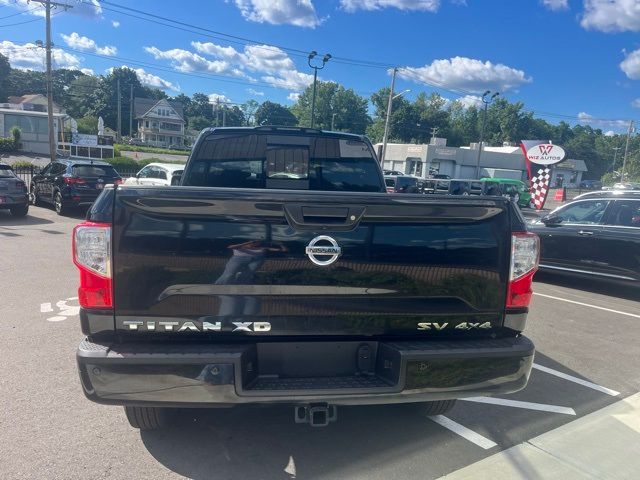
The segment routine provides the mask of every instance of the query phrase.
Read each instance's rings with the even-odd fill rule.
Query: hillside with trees
[[[188,128],[195,130],[224,124],[228,126],[263,125],[310,126],[313,86],[306,87],[291,107],[267,100],[260,104],[255,99],[239,104],[212,102],[209,95],[200,92],[189,96],[182,93],[170,98],[164,91],[143,85],[133,70],[121,67],[112,69],[105,75],[87,75],[77,70],[58,69],[54,71],[53,94],[55,102],[78,121],[79,132],[96,132],[98,117],[102,116],[107,126],[115,130],[117,123],[117,85],[119,80],[121,93],[122,135],[129,135],[129,100],[132,88],[134,97],[167,98],[182,103]],[[564,121],[553,123],[537,117],[521,103],[499,98],[488,107],[485,137],[487,144],[500,146],[505,142],[518,142],[523,139],[547,139],[564,147],[569,157],[584,160],[589,170],[583,178],[616,180],[622,165],[626,134],[606,134],[602,129],[584,124],[571,125]],[[449,146],[465,146],[479,140],[483,113],[476,105],[466,106],[461,102],[449,100],[436,93],[423,93],[410,100],[401,96],[394,101],[390,121],[390,141],[402,143],[429,143],[434,128],[437,136],[446,138]],[[383,136],[389,89],[381,88],[368,98],[358,95],[354,90],[334,82],[319,81],[317,85],[315,127],[368,135],[372,142],[380,142]],[[0,102],[6,101],[6,97],[35,93],[46,94],[44,72],[13,69],[6,58],[0,54]],[[627,171],[628,179],[640,180],[640,137],[632,136],[629,148]],[[620,149],[614,165],[615,148]]]

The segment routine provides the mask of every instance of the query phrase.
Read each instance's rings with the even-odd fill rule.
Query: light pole
[[[383,145],[382,152],[380,160],[381,165],[384,165],[384,161],[386,157],[386,153],[389,133],[390,127],[390,116],[391,118],[393,100],[394,100],[411,91],[409,89],[405,90],[395,95],[394,96],[395,79],[398,68],[394,68],[392,78],[391,87],[388,100],[387,111],[385,121],[385,125],[383,137]]]
[[[323,69],[328,61],[332,58],[331,54],[325,54],[322,60],[322,65],[312,65],[312,60],[319,54],[315,51],[309,52],[308,61],[308,66],[314,70],[313,90],[312,99],[311,122],[311,128],[314,128],[315,120],[315,102],[316,98],[317,76],[317,71]]]
[[[480,162],[485,130],[486,124],[488,105],[493,102],[496,97],[500,95],[499,92],[495,92],[489,99],[485,98],[492,93],[489,89],[483,94],[481,99],[484,104],[483,118],[479,143],[478,150],[476,165],[476,172],[475,174],[476,178],[480,178]]]

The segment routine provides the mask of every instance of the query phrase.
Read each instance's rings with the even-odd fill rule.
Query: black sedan
[[[90,206],[107,184],[122,184],[122,179],[116,170],[110,164],[100,161],[59,159],[46,166],[40,174],[34,176],[31,181],[30,190],[31,202],[35,205],[45,202],[52,204],[59,215],[65,215],[71,207]]]
[[[586,275],[591,277],[612,280],[640,286],[640,198],[636,195],[608,195],[600,194],[596,197],[590,196],[570,202],[530,225],[529,229],[540,236],[541,244],[540,269],[545,270],[573,274]]]

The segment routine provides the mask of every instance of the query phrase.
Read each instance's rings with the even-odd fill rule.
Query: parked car
[[[128,185],[144,185],[169,186],[173,184],[172,180],[175,173],[184,169],[184,165],[164,163],[150,163],[145,166],[134,176],[126,179],[124,183]]]
[[[529,230],[538,234],[541,241],[540,269],[549,271],[590,276],[590,277],[629,283],[636,286],[640,285],[640,198],[639,194],[618,194],[604,191],[590,193],[555,210],[541,219],[530,224]]]
[[[613,185],[613,189],[616,190],[640,190],[640,183],[629,182],[626,182],[622,183],[616,183]]]
[[[405,175],[400,175],[398,176],[385,176],[385,181],[386,189],[388,193],[419,193],[418,189],[416,188],[419,178]]]
[[[33,205],[39,205],[43,203],[52,203],[58,215],[65,215],[72,208],[91,205],[107,184],[119,185],[123,180],[113,166],[105,162],[94,160],[57,159],[45,167],[41,172],[32,178],[30,188],[30,200]]]
[[[403,176],[406,174],[404,173],[399,171],[391,170],[383,170],[383,174],[386,176]]]
[[[530,189],[526,183],[520,180],[505,178],[483,178],[482,181],[500,185],[501,189],[501,194],[508,197],[521,207],[527,207],[530,205],[531,197]]]
[[[81,325],[86,336],[76,355],[83,389],[90,401],[123,406],[131,426],[143,429],[160,429],[172,408],[283,404],[293,405],[295,421],[321,427],[335,420],[338,406],[418,402],[420,415],[440,415],[452,408],[457,397],[509,394],[524,388],[530,375],[535,348],[523,334],[538,255],[538,238],[529,232],[515,204],[500,197],[435,198],[424,195],[386,195],[382,172],[371,143],[363,136],[301,128],[256,127],[204,129],[188,161],[179,188],[124,186],[106,189],[73,234],[74,262],[81,271],[79,295]]]
[[[584,180],[579,184],[579,188],[589,190],[601,190],[603,186],[602,182],[598,180]]]
[[[11,166],[0,163],[0,209],[8,209],[13,216],[20,217],[27,215],[29,206],[28,197],[28,191],[25,182],[15,174]]]
[[[575,197],[573,200],[577,200],[587,198],[610,198],[636,196],[640,196],[640,190],[600,190],[598,191],[586,192]]]

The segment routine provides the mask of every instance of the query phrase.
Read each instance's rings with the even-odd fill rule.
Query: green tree
[[[77,119],[89,115],[94,109],[97,100],[96,96],[99,84],[99,78],[91,75],[83,75],[73,80],[69,86],[67,93],[67,102],[64,106],[69,115]]]
[[[88,134],[97,134],[98,128],[98,118],[94,116],[84,116],[84,117],[77,119],[78,132]]]
[[[255,112],[255,121],[256,125],[269,125],[290,126],[294,126],[298,124],[298,120],[294,114],[286,107],[280,104],[268,101],[263,102]]]
[[[358,95],[351,89],[346,89],[341,85],[334,82],[321,82],[317,82],[316,96],[315,127],[323,129],[331,129],[333,121],[335,129],[353,133],[363,134],[371,123],[368,113],[368,103],[367,99]],[[297,101],[291,108],[292,113],[296,116],[300,125],[311,125],[311,111],[313,92],[313,85],[310,85],[302,92]]]
[[[259,102],[253,99],[250,99],[240,106],[244,114],[247,126],[255,124],[255,114],[257,110],[260,106]]]
[[[5,102],[7,98],[9,89],[9,75],[11,71],[10,64],[7,57],[1,54],[0,55],[0,102]]]
[[[197,131],[201,131],[205,128],[212,126],[212,121],[208,119],[203,116],[195,116],[189,117],[188,124],[189,128]]]

